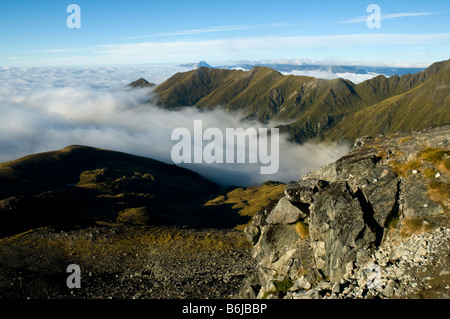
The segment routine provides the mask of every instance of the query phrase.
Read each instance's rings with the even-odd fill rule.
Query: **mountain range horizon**
[[[380,75],[357,84],[341,78],[330,80],[318,79],[313,77],[285,75],[266,66],[254,66],[248,71],[213,68],[205,65],[204,61],[200,62],[198,68],[191,71],[176,74],[154,88],[150,102],[169,109],[191,106],[201,109],[225,108],[227,112],[242,111],[245,118],[258,120],[264,122],[275,120],[286,123],[279,126],[282,131],[288,133],[295,142],[302,143],[310,139],[321,140],[332,140],[345,139],[351,141],[362,135],[386,134],[399,130],[419,130],[430,126],[444,124],[450,121],[449,112],[444,111],[450,106],[448,98],[449,90],[447,85],[449,78],[450,60],[436,62],[421,72],[388,76]],[[397,117],[393,122],[391,117]]]
[[[302,75],[301,72],[310,73],[317,71],[327,71],[339,78],[339,74],[346,75],[350,74],[371,75],[374,77],[378,75],[390,76],[397,75],[401,76],[410,73],[417,73],[424,70],[431,65],[423,66],[412,65],[408,66],[402,64],[398,65],[391,65],[383,63],[375,64],[354,63],[336,62],[327,62],[295,59],[287,60],[282,58],[277,60],[255,61],[233,61],[226,63],[217,63],[211,64],[203,60],[198,62],[179,64],[178,67],[183,67],[196,68],[203,67],[221,69],[239,69],[244,71],[248,71],[256,66],[267,67],[285,74]],[[296,74],[294,72],[301,73]]]

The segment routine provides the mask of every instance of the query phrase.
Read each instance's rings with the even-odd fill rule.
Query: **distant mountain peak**
[[[201,67],[214,68],[206,62],[204,61],[200,61],[196,63],[194,63],[182,64],[178,66],[182,67],[199,68]]]
[[[212,66],[210,66],[207,62],[203,61],[201,61],[197,63],[196,66],[197,67],[205,67],[212,68]]]
[[[128,83],[128,87],[137,88],[152,87],[156,85],[154,83],[149,82],[143,78],[141,78],[137,80],[129,84]]]
[[[378,66],[362,65],[340,64],[334,64],[322,63],[315,61],[309,61],[307,60],[303,61],[298,59],[296,60],[275,60],[247,62],[238,62],[235,64],[220,65],[216,68],[225,69],[236,69],[249,70],[256,66],[265,66],[280,72],[288,72],[286,73],[294,72],[305,72],[306,75],[309,72],[318,72],[316,73],[324,72],[332,74],[345,74],[347,73],[363,75],[374,74],[382,74],[386,76],[391,76],[396,74],[400,76],[410,73],[413,74],[423,71],[426,67],[416,67]]]

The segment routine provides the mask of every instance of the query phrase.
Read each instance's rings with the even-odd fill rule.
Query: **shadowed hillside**
[[[212,210],[201,206],[219,193],[220,187],[191,171],[150,159],[117,152],[82,146],[71,146],[61,150],[32,155],[0,165],[0,201],[1,231],[9,233],[26,230],[31,227],[49,225],[72,228],[96,224],[101,222],[146,225],[171,225],[201,227],[207,226],[225,228],[248,222],[248,218],[228,216],[229,210]]]

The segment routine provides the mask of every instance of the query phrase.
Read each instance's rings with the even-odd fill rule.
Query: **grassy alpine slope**
[[[381,75],[358,84],[342,79],[325,80],[302,76],[285,75],[266,67],[255,67],[249,71],[215,69],[203,67],[187,72],[176,74],[163,83],[155,87],[151,101],[167,108],[175,108],[193,106],[203,109],[222,107],[231,112],[241,112],[244,117],[265,121],[274,120],[286,123],[279,128],[291,135],[292,139],[300,143],[310,139],[327,140],[346,139],[353,140],[362,134],[368,135],[385,134],[399,130],[410,131],[450,122],[449,77],[450,60],[435,63],[422,72],[387,78]]]

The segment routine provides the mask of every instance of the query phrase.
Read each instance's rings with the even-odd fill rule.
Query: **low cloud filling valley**
[[[181,68],[171,67],[146,67],[50,68],[4,68],[0,69],[0,149],[0,162],[10,161],[31,154],[60,149],[70,145],[83,145],[124,152],[151,158],[172,164],[171,151],[177,142],[171,139],[172,131],[177,128],[188,128],[192,133],[194,120],[202,120],[203,130],[210,127],[219,128],[224,134],[227,128],[270,127],[278,123],[265,124],[248,122],[242,122],[239,116],[229,114],[218,108],[212,111],[202,112],[194,108],[187,107],[177,111],[163,109],[148,103],[150,89],[125,89],[127,84],[141,77],[158,84],[176,72],[185,70]],[[349,151],[348,145],[315,144],[309,143],[300,145],[289,142],[287,136],[280,135],[279,152],[279,168],[278,173],[271,175],[260,174],[260,167],[265,164],[240,163],[208,164],[204,163],[196,164],[181,163],[180,166],[196,171],[211,180],[224,186],[248,186],[261,184],[268,180],[286,182],[299,179],[301,175],[337,159]]]

